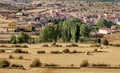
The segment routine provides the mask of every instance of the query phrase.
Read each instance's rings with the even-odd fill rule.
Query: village
[[[100,19],[105,19],[111,21],[116,24],[117,24],[117,25],[114,25],[109,28],[100,28],[100,29],[99,33],[106,34],[111,33],[112,28],[113,29],[117,29],[117,26],[118,25],[120,25],[120,14],[97,14],[89,15],[85,13],[80,13],[76,11],[74,10],[76,9],[73,9],[65,7],[58,3],[48,4],[42,4],[42,2],[40,1],[38,2],[32,3],[32,5],[30,6],[34,7],[30,10],[23,10],[19,11],[15,10],[0,10],[0,18],[2,19],[11,20],[15,20],[13,21],[8,23],[2,27],[0,27],[1,30],[0,31],[1,33],[16,32],[24,31],[27,32],[36,32],[36,33],[40,31],[46,24],[50,25],[54,25],[54,23],[49,22],[50,20],[55,19],[64,19],[66,20],[72,18],[77,18],[81,19],[84,23],[91,27],[92,26],[96,25],[97,21]]]

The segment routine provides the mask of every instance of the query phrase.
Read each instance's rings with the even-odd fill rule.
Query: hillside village
[[[58,19],[62,19],[67,20],[73,18],[78,18],[84,22],[87,26],[91,27],[96,26],[97,21],[100,19],[105,19],[112,22],[118,25],[114,25],[108,28],[104,27],[99,29],[98,33],[103,34],[107,34],[112,33],[112,30],[117,30],[118,32],[117,28],[119,24],[120,26],[120,15],[119,13],[111,14],[93,14],[79,13],[75,8],[71,8],[63,6],[62,5],[61,3],[49,3],[47,4],[40,1],[37,1],[32,3],[30,8],[33,8],[29,10],[24,10],[19,8],[18,10],[0,10],[0,17],[1,19],[10,20],[14,20],[14,21],[7,23],[5,26],[1,27],[0,28],[0,32],[3,33],[12,33],[10,32],[14,33],[21,32],[21,31],[39,34],[39,31],[43,29],[45,25],[54,25],[55,23],[49,21],[51,20]]]

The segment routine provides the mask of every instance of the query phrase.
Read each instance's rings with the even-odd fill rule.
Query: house
[[[8,31],[13,32],[16,30],[18,24],[16,23],[18,22],[12,22],[8,24]]]
[[[104,28],[100,28],[99,31],[100,34],[109,34],[113,31],[109,28],[103,27]]]

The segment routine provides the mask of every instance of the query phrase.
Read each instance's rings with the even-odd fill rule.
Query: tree
[[[41,42],[53,42],[55,38],[54,36],[55,34],[54,35],[55,32],[53,26],[46,26],[40,31],[39,40]]]
[[[96,24],[100,27],[107,27],[107,20],[105,19],[99,19]]]
[[[83,24],[82,24],[80,28],[80,32],[81,36],[85,37],[89,37],[90,31],[90,30],[87,25]]]
[[[104,45],[109,45],[109,43],[107,39],[104,39],[103,44]]]
[[[97,43],[101,43],[101,39],[99,38],[98,38],[94,41]]]
[[[16,44],[17,42],[16,36],[14,35],[13,34],[10,38],[10,43],[12,44]]]
[[[28,43],[31,37],[27,34],[23,32],[20,32],[17,38],[18,38],[18,43]]]
[[[111,27],[112,25],[116,25],[111,21],[109,21],[105,19],[99,19],[96,24],[100,27]]]

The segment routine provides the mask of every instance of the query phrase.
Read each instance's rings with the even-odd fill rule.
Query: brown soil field
[[[10,48],[11,44],[3,44],[9,46],[7,47],[1,47],[0,49],[4,49],[5,51],[5,53],[0,53],[0,60],[4,59],[8,60],[11,64],[22,64],[26,70],[14,69],[0,69],[0,73],[120,73],[120,69],[88,69],[84,68],[80,69],[55,69],[39,68],[30,68],[30,65],[32,61],[36,58],[40,59],[41,62],[47,64],[55,64],[59,65],[63,67],[70,67],[72,63],[75,67],[80,67],[81,62],[84,60],[88,60],[89,63],[93,63],[95,64],[102,63],[107,64],[113,66],[119,66],[120,62],[120,48],[118,47],[104,46],[103,49],[99,49],[99,47],[90,47],[91,44],[79,44],[78,43],[79,47],[67,47],[65,46],[71,43],[57,43],[63,47],[53,47],[52,48],[51,43],[40,43],[42,44],[19,44],[22,45],[26,45],[29,47],[27,48],[23,48],[17,47],[17,48],[13,47],[11,47]],[[105,52],[95,52],[88,55],[84,53],[64,54],[66,53],[58,54],[52,54],[49,52],[54,51],[63,51],[65,49],[69,49],[71,51],[75,50],[79,52],[82,52],[91,51],[91,53],[94,49],[98,49],[100,51],[107,51]],[[23,50],[29,52],[29,54],[20,54],[12,53],[13,50],[18,49],[18,48]],[[46,51],[46,54],[37,54],[37,51],[42,51],[40,50]],[[48,47],[43,47],[41,46],[45,44],[47,44],[50,46]],[[9,59],[9,55],[11,55],[15,58],[13,59]],[[21,60],[18,59],[19,56],[23,56],[23,59]]]

